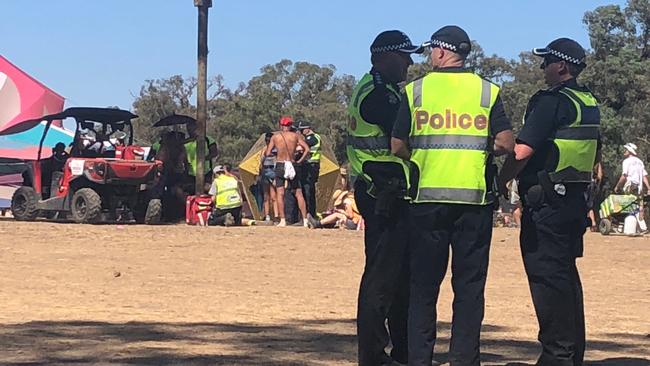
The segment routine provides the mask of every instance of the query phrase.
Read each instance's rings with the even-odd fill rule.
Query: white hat
[[[624,145],[624,147],[627,151],[636,156],[637,154],[637,146],[633,143],[628,143]]]
[[[213,173],[225,172],[225,167],[224,169],[223,165],[218,165],[213,168]]]

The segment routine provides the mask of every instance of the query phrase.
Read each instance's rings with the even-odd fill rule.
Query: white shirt
[[[624,190],[628,188],[630,185],[635,184],[639,187],[639,193],[641,193],[643,189],[643,177],[648,175],[648,174],[644,167],[644,163],[637,157],[631,155],[623,161],[623,168],[622,172],[626,177],[626,182],[624,186]]]

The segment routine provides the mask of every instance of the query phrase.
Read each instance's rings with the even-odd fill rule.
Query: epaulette
[[[370,73],[373,78],[373,83],[375,87],[385,87],[386,85],[380,73],[374,70]]]

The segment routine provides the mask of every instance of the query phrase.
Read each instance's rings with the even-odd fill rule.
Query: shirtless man
[[[280,219],[278,226],[286,226],[286,221],[284,207],[284,200],[285,188],[290,187],[296,191],[296,197],[303,221],[303,226],[308,227],[306,205],[299,182],[295,174],[293,163],[300,164],[309,156],[309,147],[305,141],[296,133],[290,130],[294,121],[289,116],[285,116],[280,119],[280,131],[275,133],[268,144],[265,152],[265,156],[271,156],[274,148],[277,150],[275,169],[276,174],[275,183],[277,191],[277,196],[278,208]],[[293,160],[298,146],[303,148],[302,154],[297,161]]]

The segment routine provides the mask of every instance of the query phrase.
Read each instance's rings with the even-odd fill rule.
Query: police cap
[[[424,49],[422,46],[414,46],[408,36],[403,32],[396,30],[390,30],[380,33],[375,39],[370,48],[372,54],[376,54],[386,52],[393,52],[416,53],[423,53]]]
[[[533,54],[542,57],[552,56],[558,59],[566,61],[575,65],[586,66],[585,60],[586,54],[581,45],[577,42],[568,38],[560,38],[553,41],[543,48],[535,48],[532,50]]]
[[[304,120],[299,120],[298,122],[297,129],[300,131],[307,129],[311,129],[309,122],[308,122]]]
[[[453,25],[449,25],[441,28],[432,34],[430,41],[425,43],[423,46],[428,47],[438,47],[463,55],[468,55],[471,50],[471,42],[467,33],[460,27]]]

